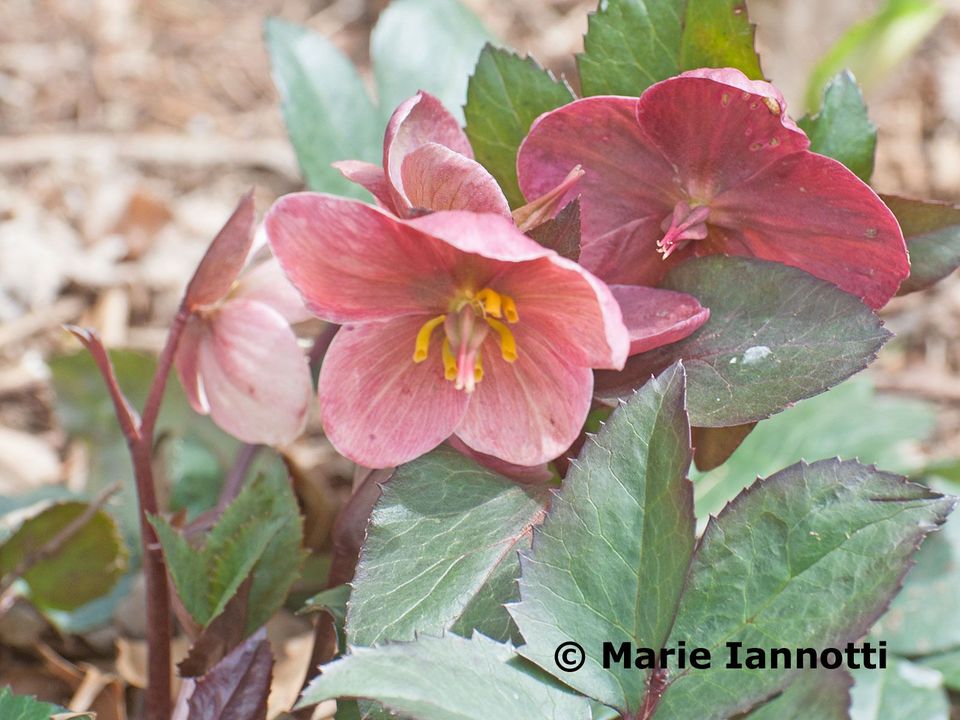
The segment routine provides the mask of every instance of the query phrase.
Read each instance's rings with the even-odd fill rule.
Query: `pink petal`
[[[681,73],[680,77],[696,77],[709,79],[743,91],[750,94],[776,101],[780,109],[781,121],[785,127],[802,133],[798,126],[786,113],[786,102],[782,94],[773,84],[760,80],[751,80],[740,70],[733,68],[700,68]]]
[[[385,174],[383,168],[368,162],[352,160],[345,160],[332,163],[333,167],[340,171],[347,179],[362,186],[372,194],[380,206],[392,212],[397,213],[390,187]]]
[[[811,153],[794,155],[768,167],[749,180],[717,198],[712,205],[711,219],[718,227],[710,229],[716,245],[731,254],[751,255],[800,268],[862,298],[870,307],[881,308],[895,293],[909,273],[909,263],[905,243],[897,220],[872,190],[837,161]]]
[[[453,383],[444,379],[441,357],[442,333],[434,333],[428,358],[419,364],[412,361],[416,335],[428,316],[411,316],[388,321],[344,326],[336,335],[328,351],[320,372],[319,393],[323,424],[329,440],[340,453],[362,465],[374,468],[388,467],[409,461],[437,446],[449,436],[462,418],[467,405],[468,394],[454,389]]]
[[[446,109],[438,99],[422,91],[399,105],[388,122],[384,140],[384,169],[394,192],[395,203],[399,206],[411,206],[402,189],[402,165],[406,156],[428,142],[435,142],[471,159],[473,155],[469,142],[456,119]]]
[[[253,241],[253,236],[255,213],[253,192],[249,191],[241,200],[231,216],[214,239],[199,264],[187,287],[183,301],[186,307],[191,308],[212,304],[226,295],[243,267]]]
[[[636,219],[586,242],[582,237],[579,262],[585,267],[608,283],[654,285],[660,282],[670,269],[693,255],[693,243],[675,252],[665,259],[657,252],[657,242],[662,236],[660,217],[655,215]]]
[[[407,155],[402,162],[401,171],[403,190],[411,206],[416,209],[441,210],[465,210],[494,213],[510,217],[510,209],[506,199],[494,178],[477,162],[442,145],[433,142],[425,144]]]
[[[545,339],[521,323],[515,326],[519,357],[514,363],[508,363],[494,350],[495,344],[488,341],[483,350],[484,377],[473,394],[462,422],[455,434],[474,451],[494,456],[513,464],[531,466],[546,462],[560,455],[577,439],[591,405],[593,374],[588,368],[571,364],[553,349]]]
[[[748,178],[770,163],[808,147],[808,139],[785,114],[785,104],[779,92],[768,83],[748,80],[737,70],[713,71],[708,73],[725,79],[721,80],[689,73],[657,83],[646,90],[635,105],[638,128],[634,133],[635,140],[668,158],[675,169],[675,183],[688,189],[694,198],[707,201]],[[747,88],[759,88],[760,94]]]
[[[203,393],[212,419],[223,429],[244,442],[281,445],[293,441],[303,430],[312,393],[312,385],[306,357],[299,347],[295,336],[281,315],[266,305],[248,300],[230,300],[218,309],[206,323],[206,331],[199,345],[198,364]]]
[[[633,285],[611,285],[610,289],[620,306],[630,339],[630,355],[635,354],[681,340],[691,334],[706,322],[709,317],[709,310],[701,306],[697,299],[685,293]]]
[[[280,313],[290,325],[310,319],[313,315],[306,309],[300,296],[284,275],[279,264],[274,258],[270,258],[243,272],[236,286],[230,294],[231,299],[244,299],[263,303]]]
[[[664,214],[663,207],[672,207],[679,190],[672,187],[673,168],[657,149],[637,141],[636,98],[597,96],[576,101],[541,116],[534,124],[519,150],[518,169],[520,186],[528,201],[545,194],[561,183],[574,166],[581,165],[585,174],[562,201],[561,206],[581,193],[581,214],[582,245],[585,253],[591,241],[643,217],[654,216],[658,227]]]
[[[375,320],[446,309],[452,293],[451,277],[459,255],[446,243],[432,239],[385,212],[360,202],[319,193],[295,193],[280,198],[267,213],[264,222],[272,249],[285,274],[302,295],[307,308],[324,319],[339,323]]]
[[[175,359],[175,367],[182,386],[189,402],[194,411],[201,414],[206,414],[210,411],[201,392],[199,376],[199,346],[205,335],[206,330],[204,321],[198,315],[191,315],[188,320],[180,338]]]

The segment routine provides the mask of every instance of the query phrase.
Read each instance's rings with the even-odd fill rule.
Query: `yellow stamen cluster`
[[[502,358],[509,363],[516,361],[518,354],[516,339],[506,323],[514,324],[520,321],[515,301],[509,296],[486,287],[477,292],[466,290],[456,296],[450,305],[450,312],[432,318],[423,324],[416,336],[413,361],[419,364],[427,359],[433,331],[442,324],[446,324],[446,335],[441,348],[444,376],[449,381],[457,380],[459,372],[457,356],[450,340],[461,349],[469,346],[472,340],[477,343],[471,353],[474,357],[473,380],[478,383],[484,376],[480,349],[486,329],[473,332],[460,330],[459,327],[472,327],[472,321],[466,325],[458,326],[457,319],[464,312],[474,312],[473,316],[484,321],[487,327],[495,332],[498,338]],[[470,333],[473,337],[461,337]],[[451,317],[452,326],[447,320]]]

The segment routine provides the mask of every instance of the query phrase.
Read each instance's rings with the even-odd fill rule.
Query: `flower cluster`
[[[328,351],[318,379],[321,418],[329,440],[345,456],[375,469],[403,463],[448,440],[465,452],[534,467],[559,456],[577,440],[593,400],[593,369],[622,369],[628,356],[683,339],[706,322],[710,312],[690,295],[657,288],[668,269],[692,257],[718,253],[752,256],[799,267],[880,308],[910,271],[903,237],[895,218],[873,191],[840,163],[810,151],[808,138],[787,115],[783,96],[769,83],[749,80],[737,70],[694,70],[654,85],[637,98],[605,96],[577,100],[538,118],[519,150],[518,177],[528,205],[512,210],[493,176],[473,157],[470,143],[454,117],[433,97],[423,91],[397,107],[386,128],[382,166],[353,160],[335,163],[340,172],[372,193],[375,205],[322,193],[302,192],[281,197],[268,212],[262,226],[278,264],[310,313],[341,326]],[[264,282],[274,265],[247,271],[231,291],[221,287],[192,321],[177,365],[192,402],[240,437],[263,441],[286,440],[302,429],[304,379],[287,323],[300,313],[278,313]],[[564,258],[526,234],[578,197],[582,214],[580,262]],[[272,380],[250,371],[259,361],[248,350],[255,345],[271,356]],[[260,421],[244,420],[257,407]]]

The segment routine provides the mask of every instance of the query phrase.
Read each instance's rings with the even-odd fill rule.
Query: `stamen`
[[[446,315],[442,314],[427,321],[420,329],[417,334],[415,344],[415,350],[413,356],[413,362],[418,363],[423,362],[428,357],[430,340],[433,330],[446,319]]]
[[[516,340],[511,330],[505,325],[497,320],[486,318],[486,321],[492,329],[496,331],[499,337],[502,358],[508,362],[513,362],[518,358],[517,351]]]
[[[442,356],[444,368],[444,375],[446,380],[451,381],[455,380],[457,376],[457,362],[451,350],[449,339],[444,339],[442,346]]]
[[[483,288],[474,298],[482,305],[483,311],[486,315],[491,315],[496,318],[500,318],[502,301],[505,297],[489,288]]]
[[[475,383],[479,382],[483,379],[484,373],[482,365],[481,355],[478,351],[477,355],[474,368],[474,379]]]
[[[518,322],[519,318],[515,302],[510,296],[505,295],[501,295],[504,315],[509,323],[514,324]]]

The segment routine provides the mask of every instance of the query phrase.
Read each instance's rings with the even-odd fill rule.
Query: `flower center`
[[[511,363],[517,359],[516,340],[511,330],[501,319],[514,325],[519,319],[515,302],[512,298],[486,287],[477,292],[466,290],[458,293],[450,304],[450,311],[432,318],[423,324],[416,336],[413,363],[420,363],[428,359],[431,336],[434,330],[442,324],[444,328],[445,337],[442,344],[442,359],[445,379],[455,383],[455,388],[470,393],[483,378],[481,347],[491,330],[497,335],[502,358]]]
[[[657,246],[664,259],[668,257],[675,251],[683,247],[691,240],[706,238],[708,232],[706,222],[709,215],[709,207],[702,205],[691,207],[687,201],[681,200],[675,206],[672,214],[666,217],[661,224],[661,228],[665,233],[662,239],[658,241]]]

